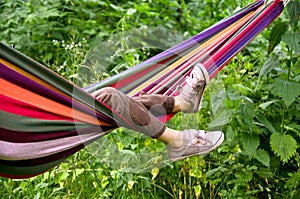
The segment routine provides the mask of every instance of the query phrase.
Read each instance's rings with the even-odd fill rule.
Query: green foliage
[[[114,131],[104,138],[75,154],[55,168],[44,174],[31,179],[15,180],[0,178],[1,196],[7,198],[211,198],[300,198],[299,184],[300,172],[299,142],[300,138],[300,103],[299,12],[300,6],[299,0],[291,0],[282,16],[233,59],[211,83],[204,98],[202,112],[190,115],[178,114],[166,125],[175,129],[195,128],[224,130],[226,138],[221,147],[204,157],[194,157],[180,162],[172,163],[166,161],[166,153],[164,145],[140,134],[122,129]],[[236,7],[246,5],[249,1],[223,0],[208,0],[204,1],[192,0],[169,1],[165,0],[149,1],[59,0],[45,1],[29,0],[25,1],[13,0],[0,2],[0,37],[3,42],[14,45],[16,49],[45,64],[71,81],[78,80],[78,70],[89,70],[90,82],[98,81],[131,67],[189,36],[196,34],[212,24],[234,12]],[[109,38],[113,34],[118,36],[113,39],[115,44],[110,46],[109,42],[101,48],[111,49],[111,54],[103,55],[100,47],[95,53],[107,58],[102,60],[102,65],[108,66],[101,74],[92,74],[95,63],[88,63],[79,69],[88,52],[100,42]],[[166,41],[162,37],[144,36],[152,43],[162,45],[160,49],[142,44],[143,38],[131,37],[144,48],[128,46],[127,32],[135,34],[134,30],[149,30],[152,26],[163,31],[152,35],[181,35]]]
[[[266,167],[270,167],[270,156],[268,152],[262,149],[258,149],[255,154],[255,158]]]
[[[297,96],[300,95],[300,90],[299,83],[296,81],[280,79],[281,78],[277,78],[273,84],[270,86],[272,86],[272,90],[271,90],[273,94],[281,96],[283,99],[283,100],[287,107],[288,106],[293,102],[295,101]]]
[[[289,32],[285,34],[284,34],[282,39],[284,43],[286,43],[294,52],[299,53],[300,53],[300,35],[299,31],[298,33]]]
[[[272,56],[268,58],[265,62],[260,70],[259,77],[259,79],[260,81],[262,77],[265,80],[267,76],[270,72],[276,68],[280,67],[280,63],[277,57],[273,56]]]
[[[299,192],[300,176],[300,169],[298,169],[298,171],[294,173],[290,173],[288,174],[290,178],[286,183],[285,186],[285,188],[287,188],[291,191],[289,195],[291,197],[292,197],[296,198],[300,196]]]
[[[299,22],[300,16],[299,12],[300,8],[300,2],[297,0],[293,0],[287,5],[287,9],[289,14],[290,23],[292,27],[292,28],[296,30]]]
[[[256,151],[258,147],[260,142],[259,139],[258,135],[250,135],[247,133],[243,132],[241,135],[241,141],[245,150],[245,151],[249,157],[253,157],[256,153]]]
[[[295,139],[290,135],[283,135],[278,133],[276,134],[272,134],[270,138],[270,142],[272,149],[276,155],[280,156],[280,157],[283,162],[287,162],[293,155],[295,155],[297,147],[297,143]]]
[[[280,42],[282,37],[287,30],[288,26],[288,23],[286,22],[279,22],[281,23],[277,23],[273,28],[270,35],[269,47],[268,48],[268,53],[271,53],[274,49]]]

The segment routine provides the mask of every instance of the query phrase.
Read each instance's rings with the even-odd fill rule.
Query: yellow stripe
[[[238,21],[234,23],[233,24],[214,36],[198,47],[172,64],[167,67],[158,74],[139,86],[135,89],[131,91],[128,95],[131,96],[139,92],[144,88],[150,85],[150,84],[158,79],[158,77],[164,76],[164,75],[177,66],[183,63],[187,60],[188,60],[196,54],[209,47],[214,45],[219,42],[224,38],[225,38],[227,34],[233,31],[237,25],[239,25],[238,26],[243,24],[253,16],[254,12],[251,12],[242,18]]]
[[[60,91],[54,87],[47,83],[32,75],[18,67],[14,65],[9,62],[7,62],[7,61],[0,58],[0,63],[4,63],[3,64],[11,69],[16,72],[38,83],[39,84],[44,86],[66,97],[70,97],[68,96],[64,93]]]
[[[92,124],[108,126],[112,126],[111,125],[97,120],[96,118],[86,114],[67,106],[61,104],[48,99],[44,97],[27,90],[17,86],[1,78],[0,79],[0,93],[6,96],[11,98],[25,103],[30,104],[39,108],[42,110],[47,111],[54,114],[63,116],[72,119]]]
[[[10,68],[12,70],[28,78],[45,87],[50,89],[55,92],[76,102],[84,106],[90,110],[95,111],[95,110],[87,106],[79,101],[75,99],[72,99],[72,97],[61,91],[49,84],[34,76],[18,67],[5,60],[1,58],[0,59],[0,63],[2,63],[6,66]],[[95,123],[95,122],[93,123],[97,124],[109,126],[111,125],[103,122],[98,121],[100,122]]]

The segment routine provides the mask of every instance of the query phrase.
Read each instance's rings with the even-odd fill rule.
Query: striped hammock
[[[89,93],[106,86],[112,86],[131,96],[137,95],[139,92],[156,93],[174,96],[178,94],[176,90],[177,86],[184,84],[184,80],[196,63],[201,63],[206,67],[211,79],[242,49],[258,34],[272,22],[283,10],[285,2],[277,0],[267,4],[262,0],[258,0],[195,36],[153,57],[138,65],[112,77],[83,89],[72,84],[47,68],[4,44],[0,42],[0,172],[0,176],[11,178],[26,178],[38,175],[57,165],[68,157],[117,127],[116,122],[121,124],[125,127],[132,127],[131,122],[126,120],[114,110],[105,104],[94,99]],[[173,115],[169,115],[159,118],[163,121],[168,121]]]

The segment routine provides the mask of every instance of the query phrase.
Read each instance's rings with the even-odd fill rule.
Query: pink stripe
[[[156,64],[151,67],[146,69],[142,71],[137,71],[137,73],[133,75],[130,76],[130,77],[123,79],[122,79],[111,86],[117,89],[120,89],[126,85],[131,84],[129,83],[133,82],[138,79],[146,75],[150,72],[166,62],[167,62],[173,57],[171,57],[167,59],[162,61],[162,62]]]
[[[212,60],[213,63],[217,61],[221,56],[232,48],[232,46],[234,46],[238,44],[240,39],[241,39],[251,31],[256,25],[260,23],[265,16],[274,11],[271,10],[277,5],[275,4],[282,3],[282,2],[277,0],[276,2],[275,2],[267,8],[256,18],[241,32],[226,45],[218,52],[213,56],[211,60],[207,63],[204,65],[210,65]],[[224,68],[224,66],[231,60],[227,60],[227,62],[225,63],[220,67],[211,75],[211,79],[212,78]],[[233,55],[235,55],[239,52],[237,52]],[[259,11],[258,9],[257,13]]]

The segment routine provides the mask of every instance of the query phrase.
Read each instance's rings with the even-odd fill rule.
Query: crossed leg
[[[180,131],[168,128],[164,123],[159,120],[156,116],[169,114],[169,113],[182,111],[183,112],[195,112],[199,111],[202,97],[207,81],[207,75],[205,75],[206,70],[202,67],[196,65],[189,78],[185,87],[183,87],[181,94],[175,97],[154,94],[148,95],[150,94],[143,93],[137,97],[133,98],[128,97],[127,95],[113,88],[109,87],[103,88],[98,90],[93,93],[96,99],[105,103],[131,123],[131,126],[125,126],[125,127],[142,133],[148,136],[159,140],[166,144],[167,146],[169,158],[173,161],[184,159],[184,158],[199,154],[206,154],[218,147],[224,141],[224,136],[222,132],[218,131],[208,132],[201,130],[190,130]]]

